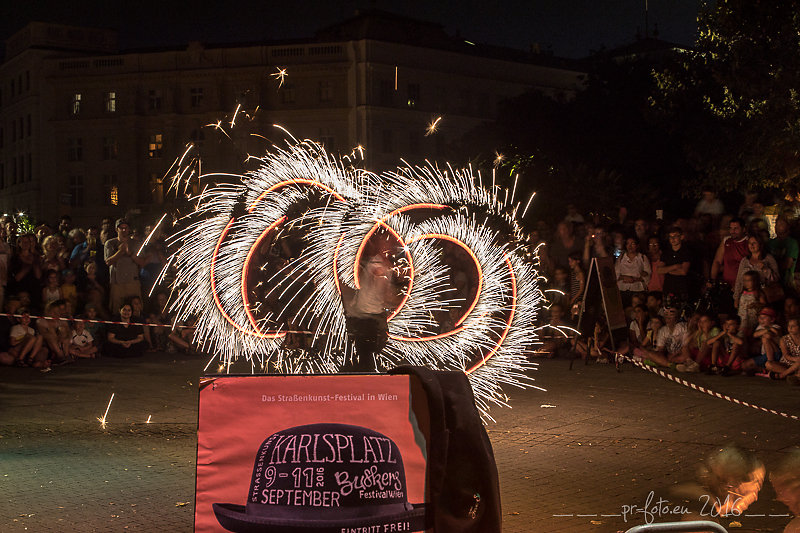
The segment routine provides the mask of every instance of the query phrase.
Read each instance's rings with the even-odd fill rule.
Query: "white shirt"
[[[646,292],[651,274],[651,269],[649,261],[643,254],[638,253],[632,258],[626,253],[624,253],[616,259],[615,268],[619,290]],[[641,277],[643,281],[633,282],[629,282],[619,279],[622,275],[637,277]]]
[[[83,347],[88,345],[92,343],[93,338],[90,332],[86,329],[79,333],[75,330],[72,330],[72,336],[71,343],[79,347]]]
[[[677,352],[681,350],[686,339],[687,335],[687,328],[685,322],[679,322],[674,325],[671,331],[668,325],[662,326],[657,333],[656,342],[656,349],[659,351],[664,351],[669,354]]]

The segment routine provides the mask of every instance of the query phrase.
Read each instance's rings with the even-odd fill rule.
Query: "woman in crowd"
[[[19,295],[24,292],[34,299],[31,303],[37,305],[41,294],[42,260],[41,256],[36,249],[35,235],[29,233],[21,236],[17,239],[17,251],[11,256],[9,268],[8,291],[9,295]]]
[[[147,346],[144,340],[144,333],[141,325],[131,323],[132,307],[129,303],[124,303],[119,310],[119,320],[120,324],[110,324],[107,329],[107,342],[104,349],[105,355],[121,358],[142,356]]]
[[[658,267],[663,266],[662,255],[659,239],[654,236],[649,238],[647,254],[650,262],[651,274],[647,287],[648,292],[660,292],[663,290],[664,274],[658,274]]]
[[[743,283],[745,274],[749,271],[756,271],[759,275],[761,288],[767,287],[774,283],[779,281],[778,265],[773,257],[767,253],[763,242],[758,238],[754,236],[750,236],[747,241],[748,255],[743,258],[740,263],[734,289],[734,301],[738,301],[743,289]]]
[[[633,295],[638,293],[640,294],[646,291],[651,273],[650,264],[647,258],[642,254],[638,252],[638,244],[636,238],[627,238],[625,241],[625,252],[617,258],[615,265],[617,283],[622,299],[623,306],[627,308],[631,305],[631,300]]]
[[[56,235],[49,235],[44,240],[42,244],[43,254],[42,265],[45,270],[53,270],[57,272],[61,272],[66,267],[66,263],[63,258],[62,253],[62,245],[60,236]]]

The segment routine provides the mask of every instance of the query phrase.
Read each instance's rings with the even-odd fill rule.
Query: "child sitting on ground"
[[[775,362],[767,361],[766,365],[766,369],[772,373],[777,374],[777,379],[786,379],[791,385],[800,385],[800,318],[796,317],[792,317],[787,320],[787,327],[788,333],[780,339],[780,349],[781,359]]]
[[[738,315],[733,315],[724,322],[722,332],[712,337],[708,340],[708,344],[712,346],[711,359],[711,365],[707,372],[727,376],[734,370],[739,370],[742,364],[741,359],[744,346],[744,340],[738,335],[740,320]]]
[[[93,341],[93,337],[90,332],[86,329],[85,324],[83,320],[78,319],[73,322],[73,328],[71,332],[70,354],[74,357],[85,358],[95,358],[98,350]]]
[[[773,362],[780,359],[779,341],[781,334],[780,327],[776,323],[777,313],[772,309],[768,307],[764,307],[759,313],[758,318],[758,325],[753,333],[753,338],[760,346],[759,354],[744,361],[742,365],[743,370],[750,373],[757,372],[762,373],[766,373],[766,363],[769,361]]]
[[[45,368],[49,367],[49,362],[47,359],[47,350],[43,346],[43,338],[35,333],[37,332],[30,326],[31,322],[27,309],[19,309],[17,313],[22,315],[17,324],[13,325],[10,331],[10,345],[9,354],[14,357],[17,366],[32,366],[36,368]]]
[[[689,331],[690,329],[689,337],[683,347],[686,358],[684,362],[676,365],[676,369],[680,372],[688,372],[692,373],[701,371],[701,366],[709,364],[706,360],[712,357],[713,343],[709,343],[709,340],[720,335],[720,329],[714,326],[714,321],[711,315],[707,313],[701,313],[690,320]]]

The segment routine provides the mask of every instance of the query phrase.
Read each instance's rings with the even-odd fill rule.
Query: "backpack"
[[[430,443],[428,457],[428,493],[430,498],[429,513],[426,522],[433,526],[435,533],[500,533],[502,529],[502,517],[498,474],[491,444],[475,404],[473,392],[466,374],[460,371],[439,371],[417,366],[400,366],[389,371],[389,374],[408,374],[418,378],[427,395],[430,420]]]

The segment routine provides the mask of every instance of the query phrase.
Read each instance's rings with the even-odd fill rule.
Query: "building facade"
[[[314,39],[286,42],[205,46],[196,41],[183,48],[117,52],[115,32],[32,22],[8,41],[6,59],[0,69],[0,212],[23,211],[38,220],[53,221],[61,214],[70,214],[78,225],[94,223],[102,216],[117,216],[127,212],[161,212],[174,201],[167,177],[174,161],[192,145],[191,154],[201,156],[201,173],[240,173],[247,169],[246,156],[261,154],[284,135],[272,125],[279,124],[296,137],[320,141],[333,153],[350,154],[356,146],[364,149],[365,168],[383,171],[405,161],[442,160],[462,135],[495,118],[497,103],[532,89],[567,97],[582,86],[581,69],[555,58],[476,45],[446,35],[441,26],[371,11],[319,32]]]

